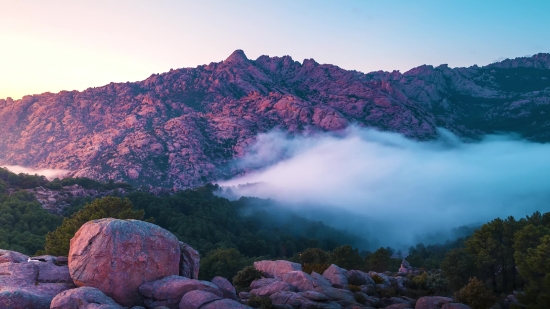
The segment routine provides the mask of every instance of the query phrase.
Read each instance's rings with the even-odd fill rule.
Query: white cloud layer
[[[61,178],[65,176],[69,171],[68,170],[50,169],[35,169],[21,166],[13,165],[7,165],[1,166],[0,164],[0,168],[1,167],[5,168],[16,174],[23,173],[33,175],[35,174],[42,175],[49,179]]]
[[[348,223],[340,219],[334,221],[324,216],[325,223],[361,234],[375,236],[384,244],[398,246],[412,243],[417,235],[442,229],[449,229],[462,225],[487,221],[497,217],[523,216],[537,210],[550,212],[550,145],[529,142],[512,136],[487,136],[480,142],[464,143],[447,131],[441,130],[439,140],[422,142],[410,140],[396,133],[385,133],[369,129],[352,128],[343,133],[292,137],[276,132],[260,135],[256,144],[251,147],[249,155],[238,162],[241,167],[262,168],[258,171],[226,181],[218,182],[223,186],[235,186],[248,183],[260,183],[254,186],[243,186],[235,190],[238,195],[272,198],[300,211],[315,213],[315,209],[352,214]]]

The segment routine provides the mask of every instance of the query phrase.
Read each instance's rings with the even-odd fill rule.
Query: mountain
[[[0,164],[71,170],[71,176],[83,176],[101,180],[114,179],[140,185],[187,188],[239,173],[230,163],[243,155],[258,133],[267,132],[275,128],[290,133],[333,131],[342,129],[352,124],[402,133],[411,138],[423,140],[437,138],[437,127],[443,127],[467,140],[474,140],[487,133],[512,132],[537,142],[550,142],[550,118],[545,114],[550,112],[550,53],[506,60],[483,67],[449,68],[446,64],[436,67],[424,65],[402,74],[398,71],[365,73],[345,70],[333,65],[318,63],[311,59],[299,63],[288,56],[274,57],[262,56],[255,60],[248,59],[242,50],[237,50],[224,61],[152,75],[144,81],[129,83],[116,83],[84,90],[26,96],[19,100],[0,100]]]

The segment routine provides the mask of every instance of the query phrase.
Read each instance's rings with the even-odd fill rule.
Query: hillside
[[[243,51],[237,50],[223,62],[176,70],[152,76],[141,82],[112,84],[83,91],[67,91],[28,96],[20,100],[0,99],[0,163],[38,168],[70,169],[72,177],[87,177],[100,180],[112,179],[138,185],[189,188],[242,172],[229,163],[243,155],[259,133],[277,129],[294,134],[341,130],[351,124],[402,133],[411,138],[423,140],[436,138],[436,127],[443,127],[470,141],[486,133],[515,132],[533,141],[544,142],[550,140],[548,111],[550,102],[550,54],[539,54],[532,57],[507,60],[482,67],[457,68],[421,66],[406,72],[375,72],[367,74],[345,70],[329,64],[320,64],[311,59],[298,62],[289,57],[274,57],[262,56],[255,60],[247,59]]]

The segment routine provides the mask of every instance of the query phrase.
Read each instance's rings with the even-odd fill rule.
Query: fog
[[[57,178],[61,178],[65,176],[69,171],[68,170],[50,169],[35,169],[27,167],[20,166],[14,165],[0,165],[0,167],[5,168],[12,172],[17,174],[22,173],[24,173],[32,175],[36,174],[45,176],[46,178],[51,180]]]
[[[441,129],[439,139],[432,141],[415,141],[398,134],[353,127],[343,133],[302,136],[289,136],[277,131],[260,135],[245,157],[234,163],[240,168],[257,171],[228,180],[218,182],[221,186],[230,187],[235,196],[253,196],[273,199],[305,216],[377,241],[383,246],[404,247],[437,233],[446,237],[445,232],[460,226],[483,223],[498,217],[504,218],[510,215],[520,217],[538,210],[542,212],[550,211],[550,145],[530,142],[514,136],[487,136],[478,142],[465,143],[449,132]]]

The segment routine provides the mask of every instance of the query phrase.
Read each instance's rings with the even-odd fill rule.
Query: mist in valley
[[[259,135],[256,143],[250,147],[248,155],[234,163],[239,168],[256,171],[227,180],[217,182],[224,188],[220,194],[229,197],[252,196],[273,200],[270,210],[274,213],[282,209],[354,234],[365,240],[355,245],[367,251],[382,246],[404,249],[419,242],[435,243],[468,235],[478,226],[497,217],[504,218],[508,216],[522,217],[535,211],[550,211],[550,145],[530,142],[513,135],[489,135],[476,142],[464,142],[448,131],[439,129],[439,139],[431,141],[410,140],[399,134],[354,127],[343,132],[300,136],[291,136],[278,131]]]

